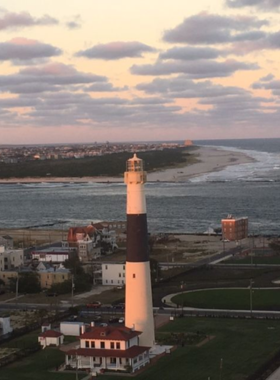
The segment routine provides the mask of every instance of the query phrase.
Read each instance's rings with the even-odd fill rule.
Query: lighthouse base
[[[139,336],[139,344],[142,346],[153,347],[155,343],[155,336],[151,286],[150,264],[148,260],[144,262],[126,262],[126,292],[125,307],[125,326],[136,330],[143,333]]]

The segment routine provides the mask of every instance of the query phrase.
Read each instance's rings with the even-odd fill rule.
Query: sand
[[[156,171],[148,174],[148,182],[168,182],[185,181],[189,179],[203,174],[221,170],[228,166],[244,164],[254,162],[255,160],[243,153],[230,151],[209,147],[200,147],[192,153],[196,156],[199,162],[182,167],[168,169],[164,169],[160,171]],[[51,177],[35,178],[28,177],[24,178],[20,178],[0,179],[0,184],[19,183],[63,183],[61,182],[69,183],[74,182],[72,183],[103,182],[122,182],[124,178],[118,177],[87,177],[75,178],[70,177],[62,178]]]

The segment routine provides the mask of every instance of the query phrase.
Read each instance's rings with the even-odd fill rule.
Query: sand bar
[[[212,172],[221,170],[230,165],[237,165],[255,162],[253,158],[243,153],[210,147],[197,147],[199,148],[192,153],[198,158],[199,162],[182,167],[168,169],[164,169],[160,171],[156,171],[148,174],[148,182],[154,182],[158,181],[163,182],[168,182],[185,181],[190,178]],[[113,182],[123,182],[123,177],[101,177],[63,177],[59,178],[53,177],[40,177],[32,178],[30,177],[20,178],[0,179],[0,184],[23,183],[85,183],[92,182],[96,183]]]

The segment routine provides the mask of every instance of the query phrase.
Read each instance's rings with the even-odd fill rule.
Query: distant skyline
[[[266,138],[280,137],[280,70],[279,66],[280,48],[280,0],[201,0],[190,4],[183,0],[148,1],[144,0],[81,0],[77,2],[62,0],[55,2],[39,2],[35,0],[1,0],[0,13],[0,144],[37,144],[98,142],[200,140],[219,139]]]

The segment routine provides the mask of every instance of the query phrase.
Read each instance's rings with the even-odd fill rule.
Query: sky
[[[78,143],[135,141],[182,140],[280,137],[280,0],[198,0],[194,2],[183,0],[62,0],[55,1],[19,0],[1,0],[0,9],[0,144]]]

